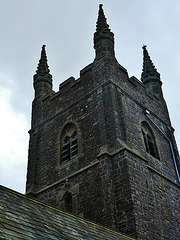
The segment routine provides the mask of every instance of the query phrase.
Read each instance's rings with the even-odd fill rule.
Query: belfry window
[[[156,143],[154,135],[151,129],[146,122],[143,122],[142,127],[142,131],[143,139],[146,151],[147,152],[154,157],[158,159],[159,159],[159,156]]]
[[[71,154],[72,157],[77,156],[78,151],[77,144],[77,132],[74,132],[74,133],[71,138],[71,147],[70,145],[71,149],[70,148],[71,152],[70,150]]]
[[[62,155],[62,161],[69,160],[70,158],[70,138],[69,137],[65,137],[63,144]]]
[[[69,160],[78,155],[78,141],[77,132],[74,124],[68,124],[65,128],[63,132],[61,150],[61,162],[63,162]]]

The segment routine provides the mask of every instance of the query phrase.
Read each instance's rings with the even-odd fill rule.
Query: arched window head
[[[146,122],[143,122],[142,125],[141,129],[142,131],[143,139],[146,151],[147,152],[154,157],[158,159],[159,159],[159,156],[156,143],[155,138],[153,132],[149,126]]]
[[[78,155],[78,142],[77,131],[75,125],[72,123],[70,123],[66,125],[62,133],[61,142],[61,162],[63,162],[69,160]]]

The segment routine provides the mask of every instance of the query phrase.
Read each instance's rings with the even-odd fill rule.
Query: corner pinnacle
[[[148,46],[144,45],[143,46],[143,68],[141,78],[142,82],[146,81],[148,79],[153,76],[157,79],[161,80],[160,79],[160,75],[154,65],[152,61],[146,48]]]
[[[99,9],[98,18],[96,26],[96,31],[99,32],[103,31],[104,32],[110,32],[109,25],[108,25],[106,20],[108,19],[106,19],[102,6],[103,8],[103,4],[99,4]]]
[[[47,63],[47,59],[45,47],[47,46],[45,45],[42,46],[41,54],[41,58],[40,58],[36,73],[42,75],[49,74],[50,72],[49,67]]]

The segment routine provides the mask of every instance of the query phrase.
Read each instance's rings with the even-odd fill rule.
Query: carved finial
[[[143,48],[143,68],[142,72],[141,79],[145,88],[146,92],[152,94],[160,99],[161,98],[163,98],[162,87],[161,89],[162,83],[160,79],[160,75],[156,68],[155,67],[152,61],[146,48],[147,46],[145,45],[141,48]]]
[[[42,46],[41,54],[41,58],[40,58],[36,73],[42,75],[49,74],[50,72],[49,67],[47,63],[47,59],[45,47],[47,46],[45,45]]]
[[[47,46],[43,44],[41,52],[41,56],[39,62],[36,72],[36,73],[33,77],[33,83],[35,91],[35,99],[45,96],[47,94],[52,91],[52,76],[50,73],[49,67],[47,63],[47,59],[45,47]],[[42,84],[39,84],[40,83]]]
[[[96,59],[98,59],[106,55],[106,56],[110,56],[114,57],[115,56],[114,49],[114,35],[111,31],[108,24],[107,25],[107,20],[104,13],[103,8],[102,9],[103,5],[101,3],[99,6],[98,17],[96,25],[96,31],[94,34],[94,47],[96,51]],[[104,41],[105,40],[107,41]]]
[[[99,9],[98,18],[96,26],[96,31],[99,32],[103,31],[104,32],[110,32],[109,25],[108,25],[106,20],[108,19],[106,19],[102,6],[103,8],[103,4],[99,4]]]
[[[154,65],[152,61],[146,48],[148,47],[145,45],[143,45],[143,67],[141,79],[143,82],[149,79],[150,78],[155,77],[155,78],[160,80],[160,75],[157,71],[157,70]]]

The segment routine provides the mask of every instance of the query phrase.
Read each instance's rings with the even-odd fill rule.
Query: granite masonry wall
[[[168,141],[160,133],[148,120],[144,114],[145,109],[149,110],[153,120],[165,133],[172,140],[175,154],[178,160],[178,154],[166,105],[162,95],[161,99],[153,95],[147,94],[142,83],[134,77],[129,78],[127,71],[112,58],[103,58],[95,61],[80,72],[80,78],[76,80],[72,77],[60,84],[60,90],[56,93],[51,91],[45,97],[33,100],[32,113],[32,128],[30,132],[29,158],[27,180],[27,194],[31,194],[36,198],[60,208],[65,208],[64,196],[68,191],[72,196],[72,212],[80,215],[99,223],[141,239],[177,239],[178,234],[179,188]],[[78,155],[69,161],[61,162],[61,134],[67,123],[72,123],[76,126],[78,137]],[[147,152],[144,145],[141,127],[143,121],[147,122],[154,133],[159,155],[159,160]]]
[[[141,81],[134,76],[129,77],[126,69],[118,63],[115,57],[114,48],[114,35],[109,28],[101,5],[100,3],[96,31],[94,35],[95,60],[85,68],[80,71],[80,77],[75,80],[73,76],[60,84],[59,91],[55,93],[52,89],[52,76],[48,67],[45,46],[43,45],[40,59],[34,80],[35,97],[32,104],[32,118],[30,134],[26,194],[40,200],[84,217],[108,227],[127,234],[138,239],[152,239],[156,240],[163,239],[171,240],[180,239],[180,227],[179,211],[180,187],[175,169],[170,145],[171,141],[176,163],[179,169],[179,156],[165,100],[162,93],[160,76],[152,62],[145,46],[143,46],[143,69]],[[77,135],[77,143],[68,148],[70,158],[65,158],[64,151],[67,142],[63,139],[70,139],[70,132]],[[75,145],[77,153],[73,155],[71,151]]]

